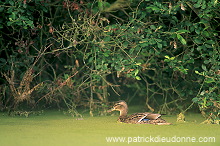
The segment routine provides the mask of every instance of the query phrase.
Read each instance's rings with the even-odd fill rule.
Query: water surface
[[[45,111],[43,115],[39,116],[35,116],[33,115],[27,118],[15,116],[16,117],[9,117],[0,112],[0,146],[57,146],[96,145],[100,146],[115,145],[158,145],[156,146],[172,145],[179,146],[177,145],[210,146],[220,146],[220,129],[219,125],[209,125],[199,124],[205,119],[199,114],[187,114],[186,117],[187,122],[183,123],[177,123],[175,115],[171,116],[167,115],[162,117],[166,120],[173,123],[173,125],[162,125],[164,126],[155,125],[122,124],[116,122],[118,116],[110,116],[94,117],[84,116],[83,120],[64,115],[62,112],[56,111]],[[195,138],[197,142],[159,142],[162,138],[166,139],[179,140],[184,137]],[[198,142],[198,138],[215,137],[215,142]],[[118,138],[119,136],[118,142],[113,142],[114,137]],[[120,142],[120,140],[124,140],[124,142]]]

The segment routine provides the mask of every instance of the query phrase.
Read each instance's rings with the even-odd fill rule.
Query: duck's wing
[[[145,116],[144,116],[137,121],[138,123],[145,119],[147,116],[146,114]]]
[[[146,113],[136,113],[131,115],[126,118],[125,123],[141,124],[148,124],[163,125],[171,125],[171,123],[167,123],[164,119],[161,118],[161,114],[157,114],[145,112]]]
[[[163,125],[172,125],[172,123],[168,123],[163,119],[161,118],[161,114],[147,113],[146,112],[146,116],[141,119],[143,120],[139,120],[139,122],[137,123],[142,124],[148,124]]]
[[[149,113],[147,113],[147,117],[146,115],[145,119],[154,120],[155,120],[161,117],[161,114]]]
[[[137,121],[138,123],[142,121],[156,120],[157,119],[162,116],[160,114],[146,113],[148,112],[144,113],[141,113],[142,117]]]
[[[133,114],[129,116],[128,116],[127,120],[129,121],[127,122],[133,123],[137,123],[141,121],[145,118],[147,117],[148,113],[135,113]]]

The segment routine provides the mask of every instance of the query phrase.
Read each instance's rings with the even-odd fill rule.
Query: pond
[[[39,116],[35,116],[33,115],[27,118],[18,116],[12,117],[0,113],[0,146],[54,146],[97,145],[106,145],[104,146],[113,145],[158,145],[156,146],[165,145],[172,145],[179,146],[177,145],[210,146],[220,145],[220,129],[219,125],[213,125],[199,124],[204,120],[201,115],[192,113],[186,114],[186,122],[182,123],[177,123],[175,114],[171,116],[165,115],[162,117],[174,125],[158,125],[124,124],[116,122],[118,116],[106,116],[94,117],[84,116],[83,119],[79,119],[65,115],[61,112],[57,111],[45,111],[43,115]]]

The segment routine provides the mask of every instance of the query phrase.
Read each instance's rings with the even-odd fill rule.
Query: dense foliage
[[[1,39],[0,57],[1,85],[0,106],[2,110],[12,110],[28,108],[44,108],[49,106],[68,107],[69,114],[78,115],[75,107],[89,107],[91,116],[97,110],[104,115],[106,106],[111,100],[124,99],[130,102],[134,101],[138,103],[144,102],[148,110],[171,114],[177,112],[185,112],[192,107],[197,107],[210,123],[219,123],[220,105],[220,62],[219,31],[220,3],[215,0],[166,1],[158,0],[120,0],[114,1],[72,0],[58,0],[54,1],[46,0],[9,0],[0,2],[0,31]]]

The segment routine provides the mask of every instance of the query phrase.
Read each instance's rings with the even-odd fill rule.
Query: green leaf
[[[205,47],[208,48],[213,48],[211,45],[207,44],[205,44]]]
[[[0,58],[0,62],[6,63],[6,60],[4,58]]]
[[[13,11],[11,15],[10,15],[12,19],[15,19],[15,15],[16,16],[14,12]]]
[[[197,74],[200,74],[199,71],[195,70],[196,75]]]
[[[174,60],[175,58],[176,57],[171,57],[170,60]]]
[[[98,7],[101,12],[103,9],[103,2],[98,2]]]
[[[126,48],[128,47],[129,43],[127,41],[123,43],[123,47]]]
[[[196,97],[191,100],[194,102],[198,102],[199,100],[200,99]]]
[[[211,83],[216,81],[212,78],[208,78],[204,81],[207,83]]]
[[[105,57],[109,57],[109,55],[106,51],[104,54]]]
[[[170,59],[170,57],[166,55],[165,57],[164,55],[165,58]]]
[[[150,28],[154,30],[156,29],[155,25],[151,25]]]
[[[162,39],[156,39],[157,42],[163,42]]]
[[[139,72],[139,70],[137,68],[134,72],[134,74],[136,77]]]
[[[105,36],[107,37],[104,37],[103,41],[106,42],[110,41],[111,39],[111,37],[109,36]]]
[[[183,45],[186,45],[187,43],[185,39],[179,34],[177,34],[177,37]]]
[[[161,43],[157,43],[158,48],[162,49],[163,47]]]
[[[14,6],[14,1],[13,0],[9,0],[9,4],[12,6]]]
[[[208,60],[206,60],[205,59],[204,64],[209,64],[211,62]]]
[[[26,16],[20,16],[20,19],[26,21],[30,19]]]
[[[209,44],[214,44],[216,43],[212,40],[207,40],[206,43]]]
[[[190,31],[183,29],[181,30],[176,31],[176,33],[180,34],[185,33],[190,33]]]
[[[12,18],[9,18],[10,21],[7,22],[7,26],[11,26],[13,23],[10,19]]]
[[[199,51],[207,50],[207,47],[204,45],[200,46],[198,46],[197,49]]]
[[[198,8],[202,6],[198,3],[193,5],[195,6],[193,7]]]
[[[149,42],[140,42],[140,46],[142,47],[146,47],[149,46]]]
[[[210,37],[210,33],[207,31],[203,31],[202,34],[207,37]]]
[[[27,8],[27,4],[25,4],[24,3],[23,8]]]
[[[149,6],[151,7],[146,7],[146,9],[152,9],[154,11],[160,11],[160,8],[159,8],[155,6]]]
[[[134,65],[140,66],[142,64],[139,62]]]
[[[92,57],[91,56],[88,60],[89,63],[93,62],[94,58]]]
[[[207,70],[206,66],[202,64],[202,68],[204,71],[208,71]]]
[[[206,1],[203,1],[202,6],[201,8],[204,9],[206,8]]]
[[[1,13],[4,9],[4,7],[0,7],[0,11]]]
[[[47,7],[41,7],[43,8],[41,9],[45,12],[49,12],[48,11]],[[46,6],[47,3],[44,3],[45,5]]]
[[[138,76],[134,77],[137,79],[135,80],[140,80],[142,79]]]
[[[98,7],[101,12],[104,8],[106,8],[110,7],[111,4],[107,2],[103,1],[99,1],[98,3]]]
[[[198,39],[194,39],[195,43],[198,44],[202,44],[203,43],[202,40]]]
[[[198,34],[200,34],[201,31],[199,29],[195,29],[195,32]]]

